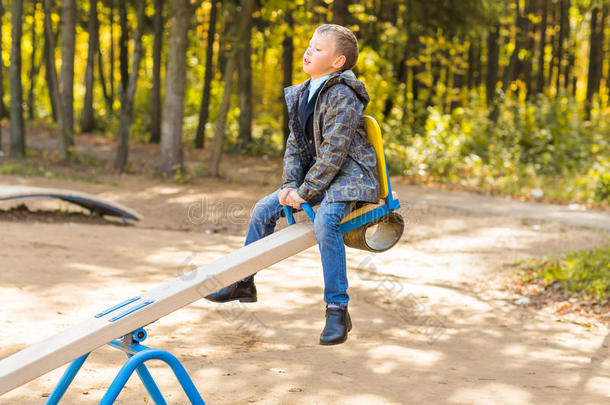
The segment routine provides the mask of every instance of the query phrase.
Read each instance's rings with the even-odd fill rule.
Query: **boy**
[[[247,245],[274,232],[276,222],[283,214],[282,204],[298,210],[305,201],[313,205],[320,204],[315,217],[314,232],[319,245],[324,277],[324,299],[326,303],[326,325],[320,336],[320,344],[327,345],[343,343],[352,327],[347,307],[348,302],[345,248],[339,226],[344,217],[353,209],[356,202],[378,203],[379,190],[374,149],[367,139],[364,127],[363,112],[369,101],[364,84],[358,80],[350,69],[355,65],[358,55],[358,45],[355,35],[348,29],[338,25],[326,24],[317,28],[303,57],[303,70],[311,77],[302,84],[286,88],[284,92],[289,114],[290,133],[284,158],[283,183],[280,189],[260,200],[254,207],[245,243]],[[241,302],[256,302],[257,294],[252,275],[207,297],[216,303],[237,300]]]

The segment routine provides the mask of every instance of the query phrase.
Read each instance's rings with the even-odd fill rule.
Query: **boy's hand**
[[[296,209],[300,209],[301,208],[301,204],[307,202],[307,201],[300,197],[298,194],[296,189],[290,189],[290,190],[286,198],[286,200],[290,206]]]
[[[286,197],[291,189],[290,188],[287,188],[283,189],[279,192],[278,197],[279,203],[282,205],[289,205],[287,201],[286,202]]]
[[[282,189],[278,195],[278,199],[281,204],[290,206],[296,209],[301,209],[300,204],[307,202],[307,201],[301,198],[298,194],[296,189],[291,188],[289,189]]]

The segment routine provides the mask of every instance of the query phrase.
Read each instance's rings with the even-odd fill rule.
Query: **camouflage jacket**
[[[363,117],[363,112],[370,100],[363,83],[358,81],[351,70],[335,73],[325,82],[318,95],[313,116],[313,125],[316,155],[312,156],[308,148],[305,133],[298,118],[298,104],[311,79],[299,85],[289,87],[284,90],[289,117],[289,126],[291,133],[288,139],[284,159],[283,182],[282,188],[296,188],[299,195],[308,202],[323,193],[328,202],[351,201],[360,201],[374,203],[379,202],[379,184],[377,176],[375,150],[367,139]]]

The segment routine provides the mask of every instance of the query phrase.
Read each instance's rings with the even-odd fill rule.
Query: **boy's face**
[[[335,40],[330,35],[314,33],[304,54],[303,61],[303,70],[314,79],[339,71],[343,66],[345,62],[345,55],[336,55],[335,46]]]

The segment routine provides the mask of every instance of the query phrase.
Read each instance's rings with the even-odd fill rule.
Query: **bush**
[[[540,96],[534,100],[523,103],[513,99],[505,99],[499,107],[497,123],[490,121],[487,109],[481,105],[455,109],[451,114],[444,114],[435,107],[429,107],[423,132],[412,134],[407,142],[397,142],[394,133],[408,132],[408,129],[390,131],[386,137],[386,153],[391,173],[410,176],[416,180],[454,183],[473,188],[512,194],[529,194],[532,189],[542,189],[546,196],[554,199],[575,200],[602,204],[610,202],[610,169],[608,140],[610,114],[600,112],[594,121],[589,122],[582,119],[581,106],[573,100],[563,97],[552,99]]]

